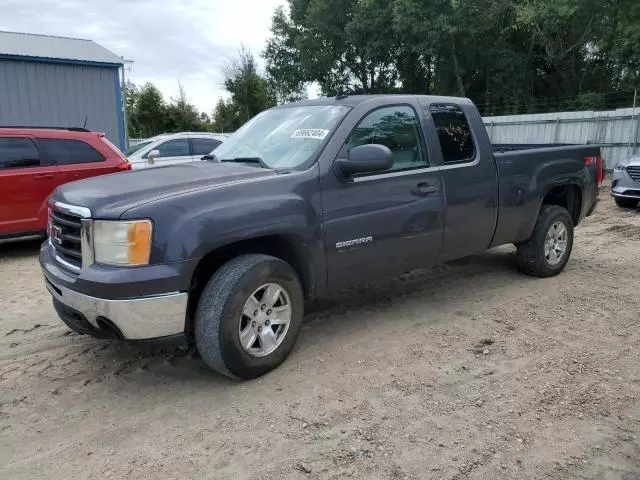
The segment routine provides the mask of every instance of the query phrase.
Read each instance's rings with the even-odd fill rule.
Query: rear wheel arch
[[[545,205],[554,205],[562,207],[568,212],[572,219],[574,226],[577,226],[580,220],[583,206],[583,192],[579,185],[571,183],[553,186],[548,189],[542,199],[538,209],[539,215]]]

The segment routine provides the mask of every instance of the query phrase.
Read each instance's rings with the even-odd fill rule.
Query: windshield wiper
[[[271,169],[263,160],[261,157],[236,157],[230,158],[221,159],[218,161],[223,162],[246,163],[250,164],[257,165],[263,168]]]
[[[224,162],[249,163],[255,164],[264,165],[264,163],[261,157],[236,157],[234,158],[222,159],[219,161]]]

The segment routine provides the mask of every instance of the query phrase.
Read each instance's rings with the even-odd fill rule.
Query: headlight
[[[618,163],[614,166],[614,170],[624,170],[626,167],[627,166],[622,163]]]
[[[141,266],[149,263],[151,245],[152,227],[151,221],[147,220],[125,221],[110,221],[94,220],[93,235],[95,262],[101,264],[117,266]]]

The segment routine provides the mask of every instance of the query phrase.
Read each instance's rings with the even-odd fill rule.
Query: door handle
[[[417,196],[426,196],[432,193],[436,193],[439,189],[437,186],[433,186],[423,182],[424,183],[419,183],[416,187],[411,190],[411,193]]]
[[[55,174],[51,173],[47,174],[34,175],[34,179],[49,179],[54,178]]]

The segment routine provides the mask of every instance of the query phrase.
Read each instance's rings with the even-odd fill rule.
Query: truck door
[[[367,101],[354,108],[333,138],[341,144],[337,158],[345,158],[351,148],[364,144],[383,144],[392,150],[394,165],[389,171],[360,175],[347,180],[331,168],[322,177],[321,184],[324,231],[329,285],[336,288],[365,282],[381,277],[394,275],[433,264],[438,258],[442,238],[444,193],[440,173],[430,165],[423,134],[423,117],[418,115],[419,107],[411,102],[389,106],[388,101],[378,106]]]
[[[428,106],[428,112],[431,116],[437,132],[437,139],[432,139],[439,143],[442,156],[442,165],[440,169],[446,197],[446,215],[444,221],[444,233],[441,254],[439,261],[443,262],[484,251],[489,247],[494,233],[497,219],[498,191],[497,171],[490,143],[478,112],[470,102],[461,102],[460,105],[445,103],[433,103]],[[475,131],[470,128],[470,119],[472,124],[481,126]]]

